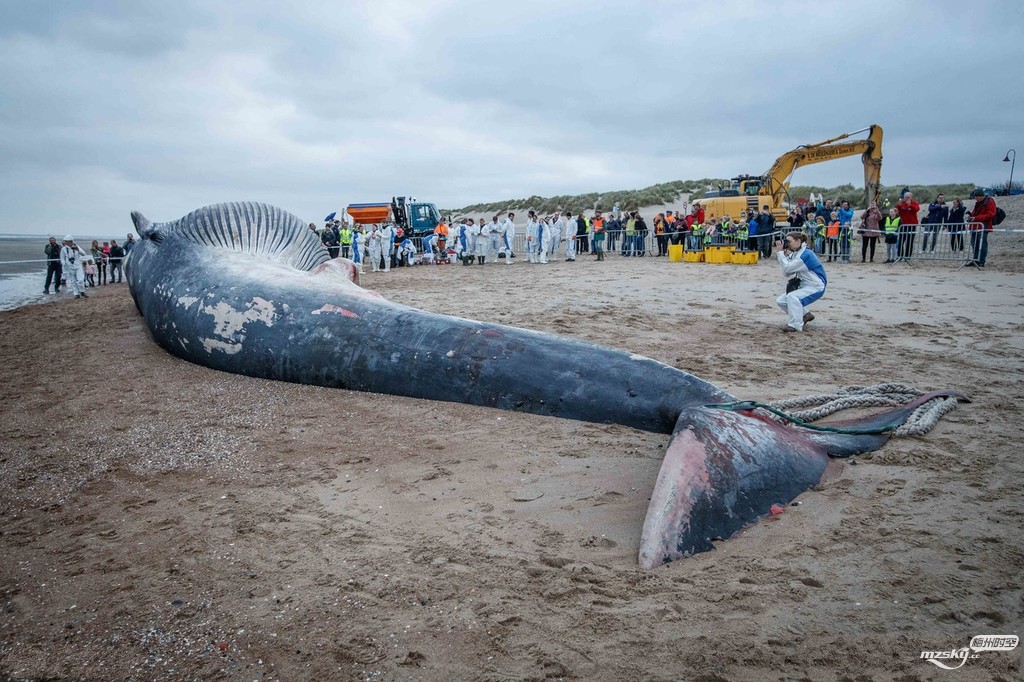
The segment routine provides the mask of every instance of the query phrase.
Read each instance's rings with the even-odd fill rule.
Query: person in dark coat
[[[60,288],[62,276],[61,253],[61,246],[54,237],[50,237],[48,242],[44,247],[44,251],[47,261],[47,273],[44,288],[44,294],[49,294],[50,285],[52,281],[54,288],[54,293],[58,293]]]

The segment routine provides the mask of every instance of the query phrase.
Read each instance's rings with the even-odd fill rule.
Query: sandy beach
[[[744,267],[668,263],[666,258],[559,261],[548,265],[424,266],[365,275],[361,283],[391,299],[428,310],[556,333],[641,353],[697,375],[745,398],[772,400],[888,381],[963,391],[972,396],[925,437],[895,439],[876,453],[837,463],[829,480],[798,498],[799,504],[698,556],[645,572],[636,567],[640,529],[668,437],[633,430],[449,404],[251,379],[184,363],[155,345],[124,284],[93,289],[89,298],[1,312],[0,511],[0,677],[23,679],[555,679],[644,680],[879,679],[1018,679],[1022,652],[981,654],[950,674],[920,659],[921,650],[958,650],[979,634],[1022,634],[1024,463],[1019,454],[1024,397],[1023,235],[1009,234],[996,243],[984,271],[941,264],[831,265],[829,287],[806,334],[781,334],[783,317],[773,302],[785,282],[773,262]]]

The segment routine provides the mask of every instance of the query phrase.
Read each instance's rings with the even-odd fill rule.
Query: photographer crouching
[[[801,232],[791,232],[782,240],[776,240],[777,257],[784,275],[790,279],[787,285],[787,292],[777,299],[777,305],[788,314],[788,324],[783,328],[783,332],[798,332],[803,331],[805,324],[813,320],[814,315],[806,311],[807,306],[816,301],[824,294],[827,284],[827,277],[821,262],[815,253],[806,247],[807,237]]]

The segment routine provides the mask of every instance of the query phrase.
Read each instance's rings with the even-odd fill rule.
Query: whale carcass
[[[211,368],[256,377],[426,399],[448,401],[592,422],[618,424],[672,435],[643,526],[638,563],[647,568],[713,547],[712,539],[725,538],[767,514],[772,503],[786,503],[821,480],[829,457],[872,451],[886,441],[888,435],[822,433],[774,422],[750,410],[723,410],[711,405],[736,402],[736,398],[696,376],[640,355],[544,333],[427,312],[392,302],[359,286],[351,262],[331,259],[315,234],[295,216],[266,204],[242,202],[208,206],[169,223],[151,223],[138,212],[131,214],[141,240],[125,263],[129,289],[156,342],[177,357]],[[876,430],[902,423],[915,407],[939,393],[847,426]]]

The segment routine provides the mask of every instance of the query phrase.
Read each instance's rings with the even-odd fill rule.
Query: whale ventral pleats
[[[161,225],[161,229],[171,231],[178,236],[198,244],[259,256],[285,263],[301,270],[309,271],[329,260],[329,255],[318,236],[297,217],[277,207],[255,202],[233,202],[211,205],[195,210],[174,223]]]

